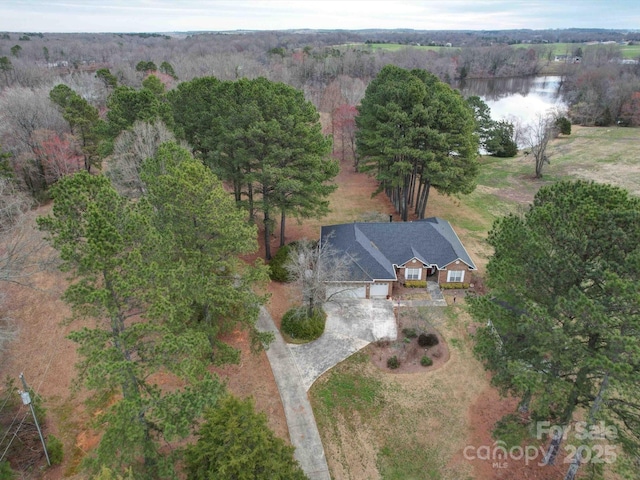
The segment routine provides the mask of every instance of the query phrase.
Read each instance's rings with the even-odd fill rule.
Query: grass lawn
[[[364,352],[354,355],[322,376],[309,392],[333,478],[340,479],[491,479],[497,473],[489,466],[486,471],[474,469],[474,465],[462,457],[461,452],[477,435],[477,424],[470,412],[477,411],[475,403],[490,386],[482,366],[472,356],[472,341],[468,332],[471,321],[462,304],[453,305],[429,309],[430,322],[436,324],[449,346],[450,359],[441,369],[413,374],[395,374],[375,367]],[[482,272],[491,252],[484,239],[494,220],[504,214],[524,211],[540,187],[558,180],[579,178],[616,184],[640,196],[640,129],[624,128],[587,128],[574,126],[572,135],[554,140],[547,149],[552,162],[545,167],[543,179],[535,179],[533,158],[521,156],[508,159],[482,157],[478,186],[472,194],[457,198],[432,193],[427,208],[427,216],[440,216],[450,221]],[[336,210],[324,223],[337,223],[351,218],[358,206],[354,190],[347,205],[344,191],[331,201]],[[361,211],[372,210],[371,199],[364,195]],[[622,468],[622,460],[614,466]]]
[[[487,383],[480,365],[471,356],[470,340],[466,332],[466,324],[470,321],[462,309],[436,307],[420,313],[433,317],[429,321],[437,324],[446,338],[459,340],[450,345],[450,359],[444,366],[430,373],[396,374],[380,370],[372,364],[366,351],[357,353],[334,368],[315,383],[310,392],[315,415],[322,435],[333,478],[347,479],[378,478],[403,480],[444,479],[461,480],[475,478],[469,462],[453,460],[450,453],[463,449],[468,436],[467,409]]]

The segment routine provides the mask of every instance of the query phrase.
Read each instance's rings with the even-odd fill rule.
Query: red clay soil
[[[497,455],[490,454],[488,459],[484,460],[476,458],[483,455],[483,451],[479,448],[488,446],[492,453],[497,441],[490,435],[496,422],[504,416],[515,412],[517,407],[517,400],[513,398],[502,398],[495,388],[487,388],[479,396],[468,412],[469,423],[471,427],[468,450],[459,454],[455,461],[464,462],[472,462],[476,480],[494,479],[507,480],[556,480],[562,478],[566,472],[567,465],[563,463],[563,458],[559,456],[554,466],[544,466],[540,465],[543,455],[539,446],[534,442],[528,442],[533,446],[538,447],[537,458],[527,461],[523,458],[516,461],[511,454],[506,460],[499,460]]]

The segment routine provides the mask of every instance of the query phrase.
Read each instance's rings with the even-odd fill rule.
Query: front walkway
[[[427,281],[427,290],[430,296],[430,300],[395,300],[394,302],[395,306],[402,307],[434,306],[447,306],[447,303],[443,295],[440,287],[437,282],[431,281]]]

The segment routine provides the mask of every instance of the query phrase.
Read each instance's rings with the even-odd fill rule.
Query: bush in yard
[[[427,367],[432,365],[433,363],[432,359],[429,356],[425,355],[421,358],[420,362],[422,366]]]
[[[281,326],[282,331],[294,339],[311,341],[316,339],[322,335],[324,331],[326,319],[326,313],[321,309],[315,309],[311,317],[307,315],[307,309],[304,307],[297,307],[291,309],[285,313],[282,319]]]
[[[287,445],[269,429],[266,414],[256,411],[252,399],[241,400],[229,395],[206,414],[197,436],[199,440],[187,447],[185,455],[188,480],[231,479],[246,480],[273,479],[306,480],[306,476],[293,456],[294,448]]]
[[[281,282],[289,282],[290,278],[289,273],[286,267],[291,249],[296,246],[296,242],[292,242],[290,243],[279,248],[279,249],[269,262],[269,275],[271,280]]]
[[[413,328],[407,327],[402,330],[402,333],[408,338],[414,338],[418,336],[416,331],[415,328]]]
[[[51,465],[58,465],[62,463],[63,457],[63,445],[61,441],[56,437],[52,435],[48,435],[46,443],[48,453]]]
[[[418,345],[425,348],[437,345],[439,341],[436,335],[432,333],[428,334],[421,333],[418,337]]]
[[[426,288],[427,284],[427,280],[408,280],[406,281],[405,282],[405,287],[410,288]]]
[[[556,125],[558,128],[561,134],[566,135],[570,135],[571,133],[571,122],[566,117],[562,116],[563,117],[559,117],[556,121]]]
[[[397,357],[395,355],[387,359],[387,367],[391,369],[397,369],[400,365],[400,363]]]

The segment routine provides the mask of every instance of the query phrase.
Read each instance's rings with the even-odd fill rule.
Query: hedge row
[[[469,283],[453,282],[451,283],[443,283],[440,285],[442,289],[468,289],[470,285]]]

